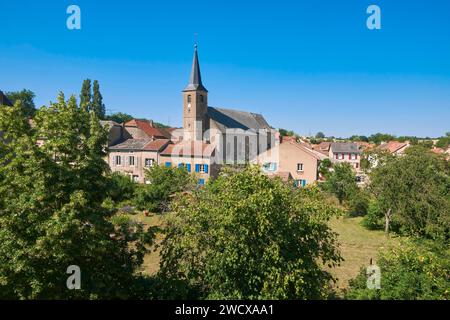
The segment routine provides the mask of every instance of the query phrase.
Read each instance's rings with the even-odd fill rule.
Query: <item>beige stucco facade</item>
[[[318,180],[319,176],[318,171],[321,160],[325,159],[326,157],[295,142],[289,141],[280,143],[270,150],[265,152],[258,156],[258,163],[262,168],[263,171],[268,174],[285,173],[290,173],[294,181],[297,186],[303,186],[311,184]]]

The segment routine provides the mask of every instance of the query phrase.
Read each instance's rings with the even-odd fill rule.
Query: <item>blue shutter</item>
[[[181,164],[180,162],[178,165],[178,168],[182,168],[183,166],[182,162]]]
[[[199,179],[198,182],[199,185],[204,185],[205,184],[205,180],[203,179]]]
[[[208,173],[209,167],[209,166],[205,164],[204,167],[204,172],[207,173]]]
[[[195,172],[200,172],[200,165],[199,164],[195,164]]]
[[[186,167],[188,172],[191,172],[191,164],[187,164]]]
[[[302,180],[302,187],[305,187],[306,185],[306,180]]]
[[[166,162],[165,165],[167,167],[171,167],[171,162]]]

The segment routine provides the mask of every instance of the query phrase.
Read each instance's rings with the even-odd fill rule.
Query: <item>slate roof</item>
[[[128,139],[124,141],[115,145],[108,147],[112,151],[139,151],[143,149],[151,140],[149,139]]]
[[[332,143],[331,146],[331,151],[334,153],[360,153],[360,151],[358,146],[356,143],[340,142],[338,143]]]
[[[234,128],[246,130],[250,130],[252,129],[256,131],[262,129],[270,129],[270,126],[261,114],[247,112],[236,110],[212,107],[208,107],[207,112],[208,115],[211,120],[215,121],[219,129],[223,131],[228,128]]]
[[[207,92],[207,89],[203,86],[201,78],[200,66],[199,65],[197,49],[197,45],[195,45],[194,54],[191,72],[188,84],[184,91],[189,91],[202,90]]]

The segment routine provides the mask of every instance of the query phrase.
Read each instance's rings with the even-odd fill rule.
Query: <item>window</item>
[[[201,173],[208,173],[209,171],[209,166],[205,164],[196,164],[195,167],[196,170],[194,171]]]
[[[134,166],[135,164],[135,157],[133,156],[129,156],[129,164],[130,166]]]
[[[297,171],[299,172],[303,172],[304,171],[304,167],[303,163],[298,163],[297,166]]]
[[[122,156],[118,155],[114,157],[114,162],[116,166],[121,166],[121,157]]]
[[[139,182],[139,176],[137,175],[133,175],[132,178],[134,182]]]
[[[302,179],[298,179],[300,180],[294,180],[294,186],[297,187],[305,187],[307,183],[307,181]]]
[[[357,154],[350,154],[350,160],[356,160],[357,158]]]
[[[200,95],[200,100],[203,104],[204,100],[204,96],[202,95]]]
[[[277,165],[277,164],[273,162],[271,163],[266,163],[263,165],[263,169],[267,171],[276,171]]]
[[[188,95],[187,100],[188,104],[192,103],[191,102],[191,95]]]
[[[145,161],[145,167],[152,167],[154,163],[154,159],[152,158],[146,158]]]

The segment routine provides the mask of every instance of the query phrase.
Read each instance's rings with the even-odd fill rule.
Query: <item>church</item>
[[[145,183],[145,169],[157,164],[169,167],[184,167],[190,172],[196,172],[199,180],[199,184],[204,184],[210,177],[218,174],[222,165],[242,164],[257,161],[258,155],[272,148],[275,144],[276,130],[272,129],[262,115],[254,113],[237,110],[213,107],[208,105],[208,91],[202,82],[197,46],[195,46],[191,71],[188,83],[182,92],[183,100],[183,128],[169,130],[154,127],[152,121],[140,120],[132,120],[123,124],[105,122],[110,131],[110,141],[108,161],[113,171],[120,171],[133,177],[135,181]]]

